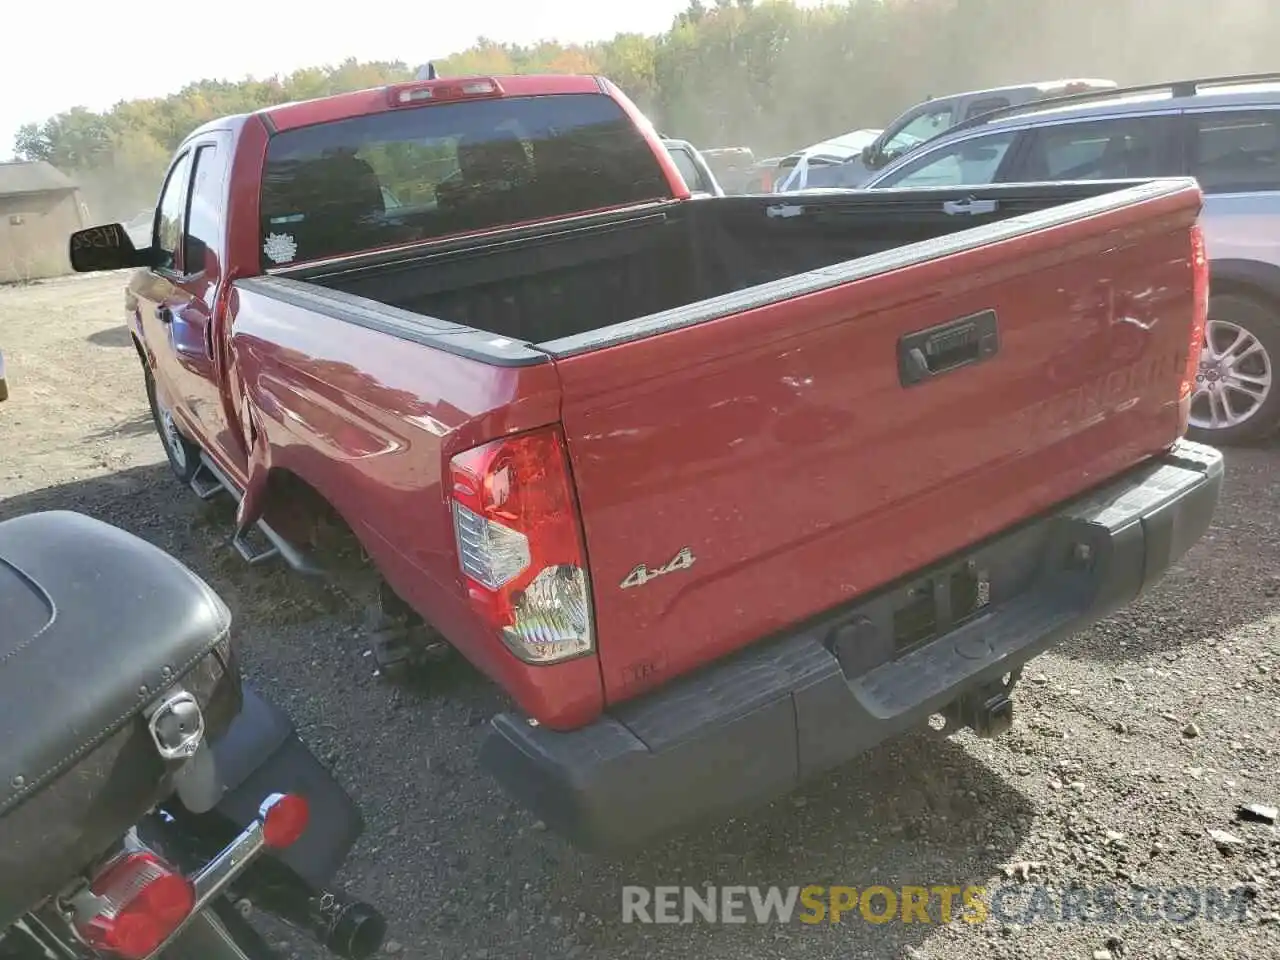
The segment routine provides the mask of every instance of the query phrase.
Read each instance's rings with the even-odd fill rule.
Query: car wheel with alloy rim
[[[172,470],[176,477],[184,483],[189,483],[200,465],[200,449],[182,434],[170,408],[158,397],[154,376],[147,370],[145,376],[147,394],[153,421]]]
[[[1202,350],[1191,405],[1188,435],[1191,439],[1215,445],[1243,444],[1263,439],[1280,428],[1280,386],[1276,382],[1276,365],[1280,360],[1280,318],[1273,308],[1249,297],[1235,294],[1211,296]]]

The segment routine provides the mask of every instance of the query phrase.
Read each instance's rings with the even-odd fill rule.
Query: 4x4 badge
[[[644,564],[637,565],[620,584],[621,588],[626,589],[644,585],[659,577],[673,572],[690,569],[696,561],[690,547],[683,547],[674,558],[661,567],[651,570]]]

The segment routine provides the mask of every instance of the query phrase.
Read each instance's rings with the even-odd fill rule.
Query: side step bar
[[[240,556],[251,565],[258,565],[278,557],[283,559],[293,570],[308,576],[319,576],[325,572],[304,550],[297,547],[275,531],[263,520],[259,520],[254,527],[268,543],[264,546],[257,546],[248,539],[252,531],[234,534],[231,544]],[[190,482],[191,489],[203,500],[208,501],[224,491],[230,494],[238,504],[244,495],[209,457],[202,451],[201,461]]]

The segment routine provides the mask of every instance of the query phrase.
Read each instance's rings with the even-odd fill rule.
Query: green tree
[[[28,123],[20,127],[15,137],[14,152],[21,159],[32,161],[48,161],[53,153],[53,144],[45,135],[45,130],[41,125],[34,123]]]
[[[524,46],[483,38],[435,63],[442,75],[566,72],[603,74],[614,80],[664,131],[707,147],[749,145],[759,154],[781,153],[862,127],[879,127],[926,96],[1011,83],[1075,76],[1109,77],[1122,83],[1269,70],[1280,39],[1280,5],[1247,0],[1217,0],[1212,30],[1205,31],[1202,0],[932,0],[850,0],[798,8],[789,0],[692,0],[661,35],[622,34],[584,46],[550,41]],[[213,118],[412,78],[417,64],[348,61],[305,68],[284,76],[194,82],[168,97],[122,102],[99,114],[78,107],[18,130],[13,147],[21,158],[47,160],[87,182],[118,180],[107,196],[153,196],[171,152],[193,128]]]

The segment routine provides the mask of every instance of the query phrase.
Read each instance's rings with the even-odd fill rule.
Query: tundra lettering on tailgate
[[[1037,432],[1052,432],[1063,424],[1082,424],[1109,413],[1118,404],[1127,403],[1152,387],[1169,379],[1172,371],[1182,369],[1186,363],[1186,350],[1181,349],[1144,358],[1088,380],[1069,391],[1041,402],[1028,410],[1034,420]]]

